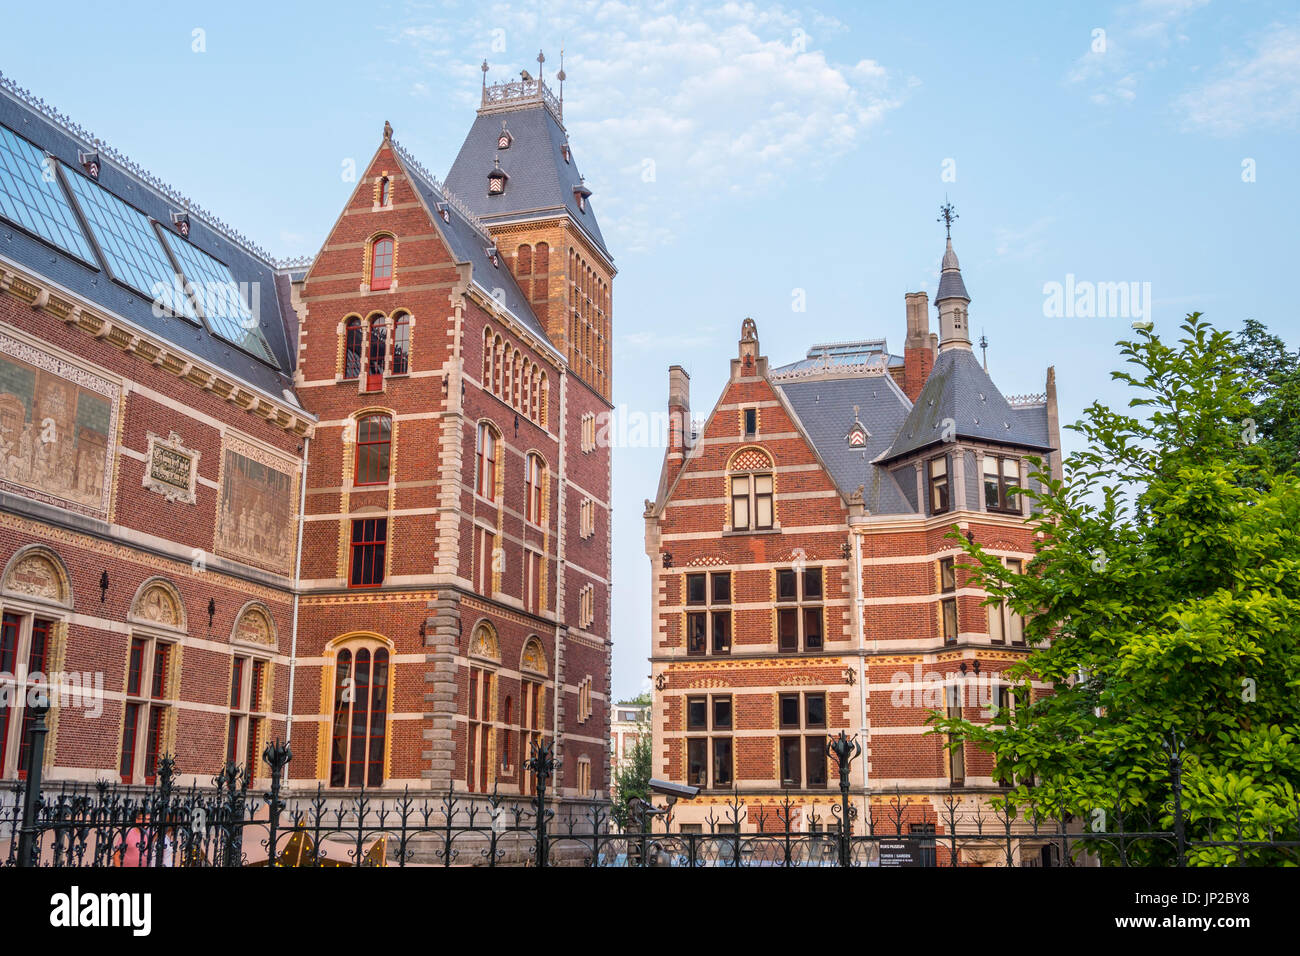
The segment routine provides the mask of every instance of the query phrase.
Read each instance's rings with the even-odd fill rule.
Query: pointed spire
[[[958,217],[951,203],[947,201],[941,208],[939,220],[946,225],[946,248],[942,259],[940,280],[934,303],[939,311],[940,339],[939,347],[940,353],[953,345],[970,349],[968,322],[968,307],[971,300],[964,283],[958,259],[951,242],[951,225]]]

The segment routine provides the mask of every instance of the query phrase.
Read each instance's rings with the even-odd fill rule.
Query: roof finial
[[[935,221],[940,221],[945,223],[946,233],[946,238],[951,239],[951,225],[953,221],[959,218],[952,204],[947,199],[945,195],[945,204],[941,206],[941,216]]]
[[[564,46],[562,41],[560,64],[560,68],[556,77],[559,83],[559,99],[562,111],[563,97],[563,84],[566,78],[566,75],[563,64],[564,58]]]
[[[981,336],[979,342],[983,356],[983,368],[986,374],[988,370],[987,361],[987,354],[988,340],[982,329]]]
[[[486,76],[489,69],[489,65],[486,59],[484,59],[480,68],[483,75],[482,78],[482,85],[484,94],[486,97]]]

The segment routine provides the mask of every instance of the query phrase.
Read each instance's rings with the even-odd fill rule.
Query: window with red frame
[[[386,518],[369,519],[356,519],[352,521],[350,574],[349,583],[351,587],[376,587],[383,583],[386,548]]]
[[[469,671],[467,722],[467,785],[470,792],[487,792],[491,781],[489,754],[490,739],[492,734],[493,708],[496,686],[494,672],[477,667],[471,667]]]
[[[354,379],[360,376],[363,342],[363,332],[360,317],[352,316],[345,323],[345,358],[344,379]]]
[[[522,679],[521,684],[521,694],[522,698],[521,715],[522,723],[520,735],[520,767],[525,766],[531,755],[532,748],[542,742],[542,733],[544,722],[542,707],[543,685],[537,681]],[[525,793],[532,794],[536,792],[534,775],[525,772],[524,777]]]
[[[229,727],[226,762],[234,762],[242,753],[245,768],[256,775],[259,767],[259,747],[264,717],[260,715],[264,710],[264,680],[266,661],[237,656],[232,661]]]
[[[132,637],[129,651],[120,776],[123,783],[154,782],[167,716],[167,686],[173,645],[150,638]]]
[[[385,756],[389,659],[388,650],[381,648],[358,647],[355,652],[346,647],[339,652],[336,665],[329,785],[335,787],[376,786],[382,784]]]
[[[542,522],[542,514],[544,462],[538,454],[529,454],[526,466],[526,516],[527,520],[539,526]]]
[[[480,528],[476,531],[479,539],[475,578],[476,591],[484,595],[490,596],[493,590],[493,574],[496,563],[496,534],[489,530]]]
[[[388,415],[371,415],[361,418],[357,423],[357,436],[354,480],[356,485],[386,484],[389,479],[392,422]]]
[[[370,287],[372,291],[384,290],[391,287],[393,276],[394,240],[390,238],[381,238],[374,242],[372,248],[371,274]]]
[[[25,779],[28,768],[28,732],[35,720],[35,712],[28,704],[33,688],[48,687],[46,671],[52,637],[53,621],[7,612],[0,623],[0,681],[9,685],[7,706],[0,707],[0,774],[16,769],[18,778]],[[15,769],[8,767],[5,758],[10,751],[8,737],[16,718],[18,734]],[[21,683],[15,667],[25,656],[26,662],[26,684]]]
[[[404,313],[399,313],[395,319],[390,375],[404,375],[409,373],[409,366],[410,316]]]
[[[383,377],[386,353],[386,319],[381,316],[377,316],[371,320],[369,330],[369,344],[367,366],[366,391],[380,391],[383,386]]]
[[[495,501],[496,489],[496,462],[498,434],[489,423],[479,423],[477,438],[477,457],[476,490],[479,495],[491,501]]]

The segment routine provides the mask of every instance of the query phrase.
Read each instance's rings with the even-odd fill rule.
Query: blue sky
[[[17,5],[0,36],[0,69],[278,256],[314,253],[351,189],[340,169],[370,157],[389,119],[399,140],[437,174],[444,175],[473,119],[484,57],[498,80],[535,67],[540,46],[552,85],[562,41],[566,51],[565,114],[576,160],[594,191],[593,203],[620,271],[614,287],[615,402],[637,412],[661,409],[671,363],[691,371],[694,409],[707,412],[721,389],[744,316],[755,318],[764,351],[776,365],[799,358],[814,342],[884,336],[901,352],[906,291],[935,289],[944,233],[934,220],[945,195],[958,207],[953,236],[971,298],[971,328],[988,335],[990,371],[1005,393],[1042,391],[1046,366],[1056,364],[1063,422],[1074,421],[1090,401],[1122,398],[1108,374],[1129,318],[1045,318],[1045,282],[1150,282],[1157,330],[1169,331],[1193,308],[1228,329],[1256,317],[1296,346],[1300,320],[1284,290],[1294,285],[1300,144],[1300,14],[1293,3],[1158,0],[1113,4],[857,4],[492,2],[312,4],[116,4]],[[620,449],[615,453],[614,576],[615,693],[626,696],[648,686],[649,565],[643,551],[642,500],[654,496],[660,449]]]

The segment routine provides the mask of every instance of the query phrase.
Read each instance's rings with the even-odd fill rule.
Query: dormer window
[[[188,212],[173,212],[171,216],[174,228],[184,238],[188,238],[190,231],[190,222]]]
[[[497,149],[504,150],[510,147],[512,140],[512,136],[506,127],[505,121],[503,119],[501,131],[497,139]]]
[[[498,156],[495,160],[493,170],[488,173],[488,196],[503,194],[508,176],[500,166],[500,160]]]
[[[568,142],[567,141],[562,144],[561,148],[562,158],[566,164],[570,164],[570,151]]]
[[[88,151],[80,151],[79,149],[78,154],[79,161],[87,174],[92,179],[97,181],[100,173],[100,158],[97,150]]]
[[[579,210],[585,214],[586,208],[586,200],[592,193],[590,189],[585,186],[585,181],[581,180],[573,189],[573,193]]]
[[[438,213],[444,222],[450,223],[450,216],[448,203],[443,202],[439,202],[436,207]]]
[[[499,263],[499,258],[498,249],[495,245],[486,248],[484,251],[489,260],[494,267],[498,267]]]

